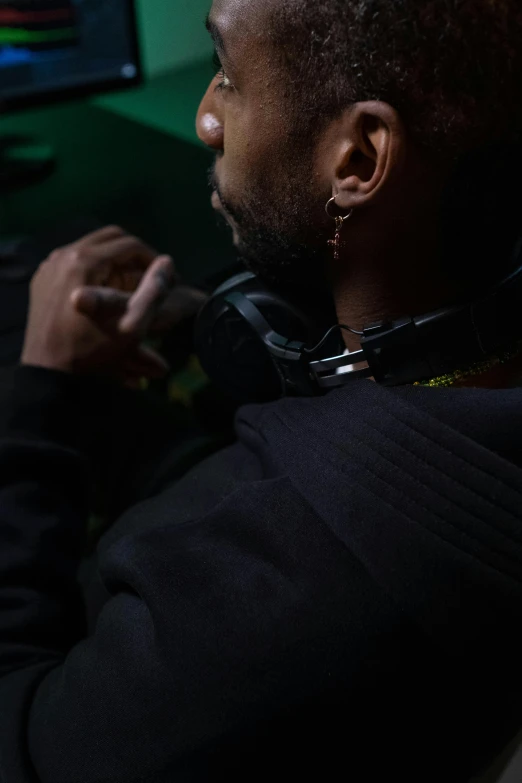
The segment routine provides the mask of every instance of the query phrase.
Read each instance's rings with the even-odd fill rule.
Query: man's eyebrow
[[[219,52],[226,55],[226,49],[224,41],[220,31],[217,26],[212,20],[209,13],[206,18],[205,25],[213,40],[215,45]]]

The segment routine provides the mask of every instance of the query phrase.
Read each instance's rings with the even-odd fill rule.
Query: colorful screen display
[[[20,99],[38,98],[50,93],[99,86],[109,83],[136,81],[139,71],[133,3],[128,0],[7,0],[0,0],[0,101],[8,103]]]

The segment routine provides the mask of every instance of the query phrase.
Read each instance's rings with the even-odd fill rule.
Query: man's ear
[[[396,110],[386,103],[375,101],[354,104],[344,113],[336,130],[336,140],[333,146],[335,158],[332,187],[333,195],[337,195],[336,204],[343,210],[356,209],[371,204],[386,185],[401,168],[405,156],[406,142],[406,133],[402,122]]]

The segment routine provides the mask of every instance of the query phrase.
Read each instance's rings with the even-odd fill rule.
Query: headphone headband
[[[310,349],[327,330],[327,323],[314,320],[299,307],[267,288],[258,278],[247,272],[233,278],[219,288],[204,307],[198,319],[196,330],[196,346],[203,368],[226,391],[242,402],[265,401],[287,395],[315,396],[358,379],[371,377],[384,386],[409,384],[453,372],[465,363],[479,362],[522,338],[522,321],[520,316],[522,301],[522,240],[517,243],[516,254],[518,268],[488,293],[474,302],[445,308],[421,316],[374,324],[366,327],[361,335],[361,350],[347,355],[339,332],[322,340],[317,349]]]

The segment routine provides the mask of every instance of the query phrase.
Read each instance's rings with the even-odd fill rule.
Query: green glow
[[[33,31],[20,28],[0,27],[0,44],[33,44],[59,41],[76,38],[77,33],[74,27],[43,31]]]
[[[205,28],[204,19],[212,4],[212,0],[136,0],[144,61],[147,76],[155,76],[171,69],[188,66],[212,55],[211,39]]]

